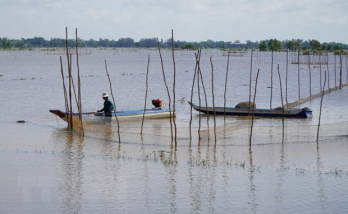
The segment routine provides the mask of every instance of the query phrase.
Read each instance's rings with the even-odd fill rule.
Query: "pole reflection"
[[[102,213],[110,213],[114,212],[117,208],[115,202],[118,198],[117,190],[118,176],[120,165],[118,160],[119,152],[120,154],[121,145],[117,143],[117,148],[115,152],[115,145],[113,141],[112,135],[114,131],[112,125],[108,124],[104,125],[103,124],[104,138],[105,141],[101,143],[100,152],[103,156],[100,170],[102,175],[100,179],[102,184],[104,184],[101,190],[101,196],[99,199],[102,205]]]
[[[61,158],[59,162],[59,167],[57,171],[58,175],[58,182],[60,193],[60,197],[62,201],[62,206],[64,213],[79,213],[81,209],[81,200],[83,195],[82,188],[83,181],[82,177],[83,167],[83,159],[84,155],[83,150],[83,138],[73,132],[66,132],[65,141],[65,145]],[[76,135],[77,139],[73,139]]]
[[[255,166],[253,164],[252,151],[250,146],[249,149],[249,162],[250,166],[249,170],[249,174],[250,188],[249,186],[250,194],[250,200],[252,200],[248,203],[251,205],[251,210],[253,213],[257,213],[256,211],[257,205],[256,201],[256,197],[255,193],[256,187],[254,184],[254,176]]]
[[[318,174],[318,178],[317,182],[318,186],[318,195],[320,204],[321,212],[322,213],[327,213],[327,197],[324,190],[325,186],[322,176],[323,164],[322,166],[319,150],[319,145],[317,145],[317,158],[316,163]]]
[[[280,159],[278,173],[278,179],[276,183],[276,191],[275,195],[276,201],[276,213],[280,213],[282,209],[283,195],[283,186],[284,178],[286,175],[287,170],[285,167],[285,163],[284,146],[284,142],[282,142],[281,146],[280,155]]]

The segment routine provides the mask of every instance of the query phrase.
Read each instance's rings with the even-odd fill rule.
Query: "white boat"
[[[118,111],[116,112],[117,120],[120,121],[127,121],[142,120],[144,113],[144,118],[147,119],[160,119],[172,117],[172,118],[176,116],[174,112],[170,112],[169,110],[165,110],[160,108],[153,108],[151,109],[145,109],[145,115],[143,109],[139,110]],[[116,120],[115,113],[113,112],[111,117],[109,116],[105,116],[104,112],[90,112],[86,113],[82,113],[81,115],[83,121],[90,124],[102,123],[111,122],[116,122]],[[63,120],[67,122],[69,114],[60,110],[57,110],[53,109],[48,111],[56,115],[62,119]],[[73,118],[78,118],[80,114],[76,113],[72,113]]]

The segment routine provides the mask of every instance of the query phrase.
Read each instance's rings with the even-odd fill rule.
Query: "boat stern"
[[[66,114],[60,110],[50,109],[49,111],[54,114],[60,117],[61,118],[65,118]]]

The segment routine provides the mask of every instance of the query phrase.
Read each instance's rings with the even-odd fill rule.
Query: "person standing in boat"
[[[108,117],[108,122],[111,122],[112,113],[114,109],[114,105],[112,101],[108,98],[108,93],[106,92],[105,91],[102,95],[102,97],[104,101],[104,107],[96,112],[103,112],[105,113],[105,117]]]

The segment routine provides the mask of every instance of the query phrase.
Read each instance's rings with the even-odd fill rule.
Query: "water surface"
[[[313,111],[313,119],[285,119],[285,137],[282,143],[282,118],[255,118],[251,146],[249,141],[251,120],[247,117],[217,117],[216,122],[216,138],[215,142],[213,117],[202,116],[200,125],[198,112],[193,112],[192,137],[190,141],[190,108],[186,101],[190,100],[195,64],[195,51],[175,51],[177,132],[177,150],[171,140],[170,124],[168,120],[144,121],[144,136],[139,135],[141,122],[120,123],[120,144],[117,125],[92,125],[85,127],[85,137],[66,130],[66,123],[50,113],[49,109],[64,109],[64,98],[59,55],[37,50],[29,52],[0,51],[0,94],[2,118],[0,122],[0,213],[345,213],[348,209],[346,193],[348,173],[347,156],[348,117],[346,113],[348,109],[347,87],[324,96],[318,143],[317,136],[321,98],[316,98],[297,107],[310,107]],[[144,108],[147,66],[149,62],[149,78],[147,106],[151,107],[151,99],[161,98],[168,103],[167,92],[163,80],[160,58],[157,50],[115,49],[104,50],[94,49],[79,56],[83,112],[95,111],[102,107],[101,93],[105,91],[110,93],[109,84],[105,70],[105,60],[109,71],[118,110],[139,109]],[[324,70],[328,71],[326,86],[334,87],[339,81],[340,63],[331,55],[328,66],[308,65],[291,64],[297,56],[289,55],[287,98],[289,103],[301,98],[320,92],[320,84],[324,83]],[[279,63],[283,87],[283,97],[286,98],[286,53],[278,53],[274,55],[273,75],[271,71],[271,53],[254,53],[252,71],[252,97],[255,85],[257,69],[260,69],[256,98],[257,107],[264,108],[281,106],[279,81],[277,67]],[[202,50],[201,68],[209,105],[212,105],[212,70],[214,75],[214,93],[215,105],[223,107],[226,74],[228,57],[218,50]],[[226,106],[234,106],[239,102],[249,100],[250,52],[240,52],[229,58]],[[174,66],[171,51],[162,50],[164,69],[170,90],[172,91]],[[346,58],[343,58],[342,81],[347,82]],[[62,54],[63,70],[67,76],[66,57]],[[77,72],[76,59],[73,55],[73,75]],[[193,102],[198,103],[197,88],[195,88]],[[311,89],[309,83],[310,71],[312,76]],[[27,123],[15,123],[24,119]],[[300,91],[298,78],[300,72]],[[272,101],[270,97],[272,86]]]

